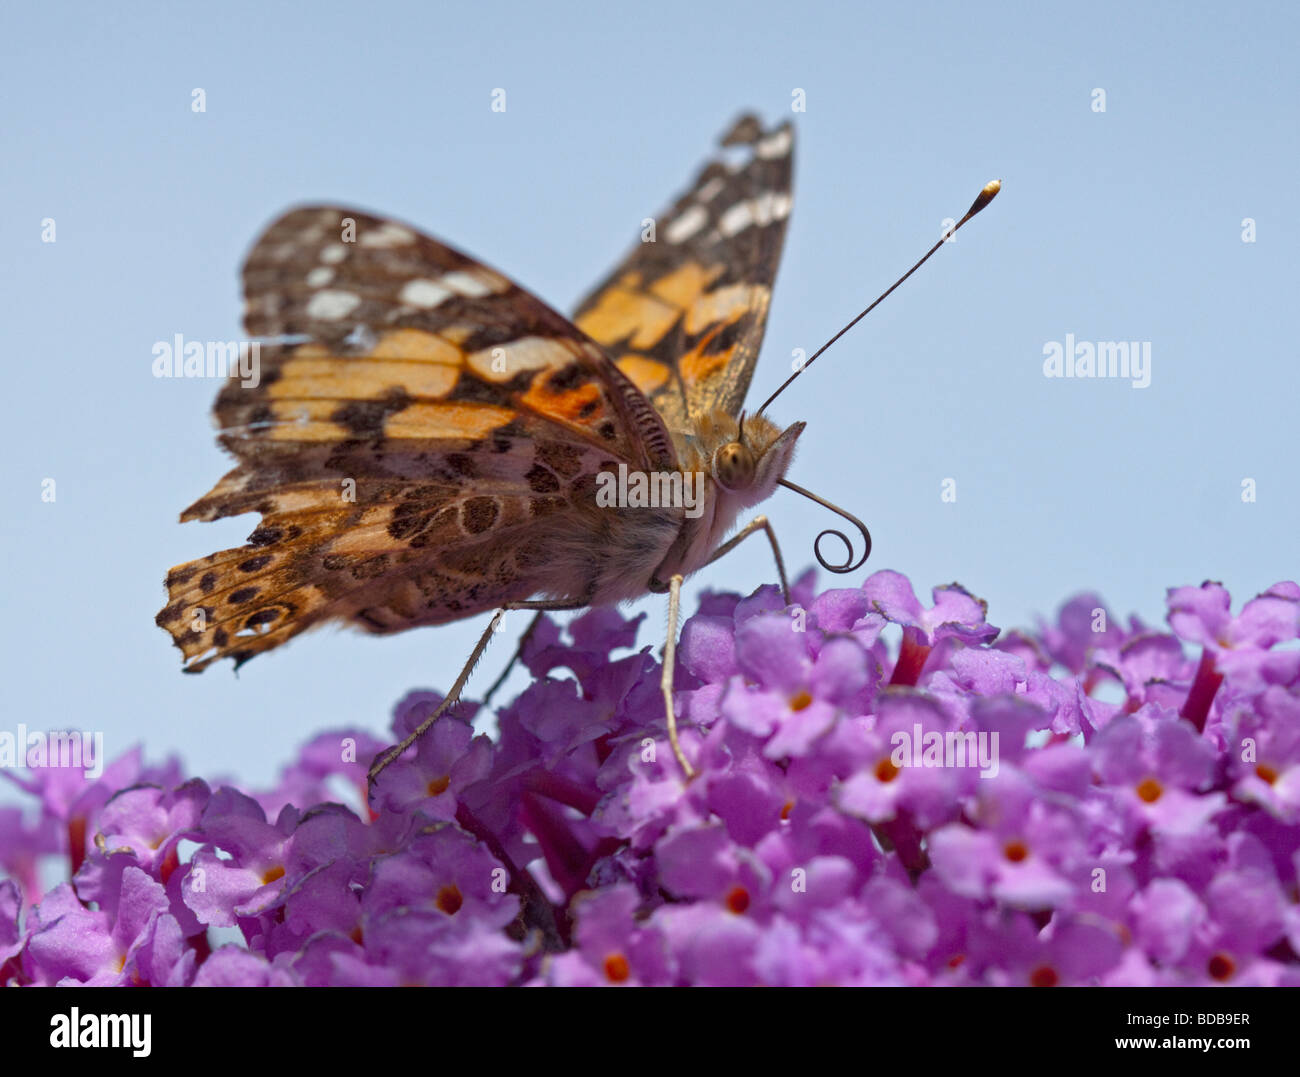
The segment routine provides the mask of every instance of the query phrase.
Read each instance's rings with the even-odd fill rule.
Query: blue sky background
[[[314,731],[347,723],[385,730],[391,706],[409,687],[448,687],[484,620],[379,639],[327,628],[231,673],[228,663],[190,678],[155,617],[169,566],[243,541],[256,517],[180,526],[176,515],[228,469],[208,418],[217,383],[153,378],[154,341],[239,337],[238,265],[257,231],[291,203],[328,199],[401,217],[496,266],[567,311],[699,166],[720,130],[744,107],[780,120],[800,87],[795,207],[751,403],[780,383],[796,347],[811,352],[911,263],[990,177],[1004,180],[1003,194],[920,274],[832,350],[773,409],[778,421],[809,420],[791,478],[863,516],[877,542],[868,569],[904,571],[921,593],[955,579],[988,601],[994,624],[1025,625],[1085,587],[1099,590],[1115,611],[1162,620],[1165,587],[1220,578],[1240,601],[1297,571],[1296,371],[1297,9],[1291,4],[805,4],[751,0],[745,4],[436,4],[8,5],[0,19],[0,274],[4,304],[2,727],[102,729],[110,756],[141,739],[154,759],[177,750],[193,772],[266,783]],[[1070,333],[1079,339],[1151,341],[1152,384],[1045,379],[1042,348]],[[768,503],[791,566],[812,564],[811,538],[833,520],[787,491]],[[757,542],[696,577],[694,584],[748,591],[772,577],[768,550]],[[662,642],[663,600],[648,600],[642,642]],[[513,645],[502,639],[481,668],[481,689]],[[507,112],[490,111],[493,88],[507,89]],[[190,111],[193,88],[206,90],[207,112]],[[56,219],[57,242],[40,241],[45,217]],[[58,501],[41,501],[41,480],[53,477]],[[1256,480],[1257,501],[1242,503],[1242,479]],[[1245,217],[1257,221],[1257,242],[1242,243]],[[957,480],[956,503],[939,498],[947,477]],[[1106,91],[1106,112],[1092,111],[1093,89]]]

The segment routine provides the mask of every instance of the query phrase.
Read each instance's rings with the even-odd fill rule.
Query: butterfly
[[[238,464],[180,516],[183,522],[258,512],[262,519],[243,545],[176,566],[166,575],[168,602],[156,618],[182,652],[187,673],[229,657],[237,666],[319,624],[339,621],[379,635],[499,611],[444,705],[456,697],[505,609],[561,610],[628,601],[652,592],[672,594],[664,689],[672,743],[684,766],[673,723],[670,665],[680,581],[755,532],[767,532],[787,596],[784,568],[771,526],[760,516],[726,541],[742,513],[770,497],[784,479],[804,423],[782,427],[761,414],[740,413],[761,344],[790,209],[794,133],[790,122],[769,128],[745,114],[724,133],[716,155],[568,319],[496,270],[402,223],[336,205],[295,208],[274,221],[256,242],[242,267],[246,333],[259,344],[260,378],[230,377],[215,401],[219,440]]]

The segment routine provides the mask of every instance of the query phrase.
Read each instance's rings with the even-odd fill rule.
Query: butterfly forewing
[[[735,416],[743,403],[762,340],[770,298],[791,207],[793,128],[789,123],[765,131],[754,116],[744,116],[723,136],[720,154],[704,166],[689,189],[655,219],[654,239],[641,242],[577,308],[575,323],[608,351],[620,367],[650,399],[672,430],[690,432],[691,418],[718,407]]]
[[[427,433],[440,442],[453,432],[475,441],[506,425],[501,409],[534,413],[631,462],[652,463],[641,438],[653,440],[654,426],[629,416],[628,385],[599,346],[556,311],[494,270],[403,224],[338,207],[305,207],[286,214],[270,226],[251,251],[244,268],[245,329],[252,338],[308,340],[272,350],[258,389],[249,391],[233,378],[217,401],[218,424],[238,437],[298,445],[305,441],[389,438],[410,442]]]

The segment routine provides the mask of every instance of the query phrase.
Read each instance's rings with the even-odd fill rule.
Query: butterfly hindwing
[[[653,239],[646,237],[576,309],[575,323],[609,352],[620,368],[648,396],[671,430],[690,431],[690,418],[720,407],[735,416],[744,400],[764,332],[768,307],[791,205],[793,129],[789,122],[765,131],[755,116],[742,116],[723,137],[720,154],[701,170],[691,187],[655,220]]]

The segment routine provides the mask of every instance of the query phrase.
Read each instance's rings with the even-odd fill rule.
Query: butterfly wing
[[[791,206],[793,130],[789,122],[765,131],[754,116],[742,116],[721,139],[722,151],[701,170],[691,187],[657,218],[653,242],[641,242],[578,307],[573,321],[612,355],[621,369],[650,399],[671,430],[690,432],[691,418],[718,407],[735,416],[744,401],[764,332],[767,312]]]
[[[256,510],[263,518],[245,546],[177,566],[167,576],[169,601],[156,620],[171,633],[192,672],[228,655],[241,663],[323,620],[340,619],[378,633],[449,621],[537,593],[556,517],[591,503],[596,472],[618,466],[647,470],[675,467],[673,444],[651,405],[595,343],[562,316],[497,272],[405,225],[335,206],[293,209],[270,226],[252,249],[244,268],[247,333],[261,339],[257,379],[231,375],[214,409],[221,440],[239,464],[181,516],[205,521]]]

